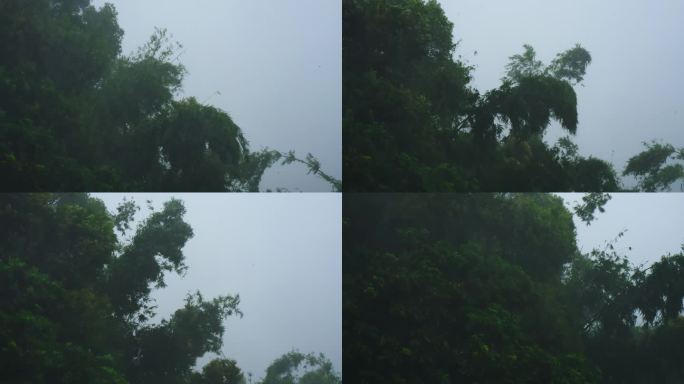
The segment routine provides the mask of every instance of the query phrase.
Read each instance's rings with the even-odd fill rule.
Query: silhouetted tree
[[[303,354],[296,351],[291,351],[278,358],[267,368],[265,377],[260,384],[341,384],[342,380],[334,370],[331,362],[322,354],[316,355],[312,353],[308,354]]]
[[[581,82],[591,59],[590,53],[579,45],[560,53],[548,66],[537,60],[533,47],[525,44],[523,53],[511,56],[506,75],[499,87],[482,94],[470,86],[472,67],[453,57],[456,47],[452,39],[452,25],[436,0],[343,0],[343,161],[348,191],[562,191],[569,190],[592,191],[615,191],[620,187],[613,167],[606,161],[578,156],[576,149],[569,158],[558,148],[548,146],[541,138],[553,119],[572,135],[578,128],[577,99],[573,86]],[[573,144],[566,137],[561,145]]]
[[[115,8],[110,3],[98,9],[88,0],[37,0],[33,1],[9,0],[0,3],[0,117],[0,173],[3,177],[2,189],[8,191],[142,191],[257,191],[264,170],[281,160],[288,163],[282,153],[268,149],[252,152],[242,132],[225,111],[199,103],[193,98],[177,99],[186,69],[178,62],[178,46],[172,43],[165,30],[157,29],[148,42],[130,56],[121,55],[122,30],[118,26]],[[306,165],[312,173],[331,183],[332,188],[341,189],[341,182],[322,172],[317,161],[309,154],[305,160],[294,158]]]
[[[170,199],[161,211],[153,212],[131,233],[130,225],[138,206],[129,201],[121,204],[115,214],[110,214],[101,201],[84,194],[15,194],[0,196],[0,284],[0,381],[13,383],[187,383],[193,375],[192,370],[197,358],[208,352],[219,352],[224,331],[223,320],[230,315],[241,315],[238,296],[221,296],[207,301],[198,293],[188,296],[185,306],[157,325],[147,321],[155,313],[149,297],[152,286],[164,287],[164,272],[186,270],[182,248],[192,236],[192,229],[183,219],[185,212],[182,202]],[[119,241],[114,230],[128,234]]]

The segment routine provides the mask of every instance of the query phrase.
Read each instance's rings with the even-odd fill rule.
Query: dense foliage
[[[609,248],[584,255],[577,250],[572,215],[557,196],[535,194],[515,195],[507,194],[349,194],[344,196],[343,275],[343,335],[346,378],[355,383],[613,383],[682,382],[684,374],[678,359],[682,356],[682,300],[684,296],[684,254],[668,255],[646,271],[639,270]],[[608,199],[596,193],[575,209],[589,220],[588,212],[602,207]]]
[[[452,37],[452,25],[436,0],[343,0],[343,163],[348,191],[466,191],[617,191],[623,187],[612,165],[598,158],[581,156],[571,138],[578,129],[577,97],[573,87],[582,82],[591,57],[587,50],[578,45],[560,53],[547,65],[538,60],[532,47],[525,44],[523,53],[511,56],[500,86],[483,94],[470,86],[472,67],[453,57],[456,47]],[[550,147],[543,139],[544,132],[554,120],[569,134]],[[663,170],[654,187],[662,187],[661,180],[670,180],[682,169],[669,167]],[[647,180],[638,186],[647,190],[654,184]]]
[[[128,56],[121,55],[122,30],[118,26],[115,8],[108,4],[98,9],[91,5],[89,0],[9,0],[0,2],[0,148],[0,173],[3,177],[3,189],[13,191],[143,191],[256,191],[265,169],[277,162],[303,162],[315,174],[330,182],[334,188],[341,188],[339,181],[323,173],[316,159],[310,155],[303,159],[273,150],[251,151],[241,130],[224,111],[198,102],[193,98],[176,99],[186,70],[178,61],[179,55],[163,30],[158,30],[138,52]]]
[[[140,209],[131,201],[124,201],[113,214],[108,212],[102,202],[85,194],[0,194],[0,334],[0,381],[4,383],[150,383],[236,384],[245,378],[234,360],[222,358],[211,361],[199,372],[192,372],[197,359],[209,352],[220,353],[224,331],[223,320],[229,316],[240,315],[240,296],[222,296],[207,300],[199,292],[187,296],[185,304],[165,320],[150,322],[156,308],[150,297],[151,289],[164,287],[164,273],[173,271],[181,273],[187,268],[182,248],[193,235],[192,229],[183,219],[185,209],[181,201],[169,200],[161,211],[153,212],[135,228],[131,228],[134,215]],[[316,377],[335,377],[330,364],[324,357],[306,356],[307,364],[320,363],[319,369],[309,375]],[[268,374],[273,376],[288,370],[284,370]]]
[[[121,205],[117,214],[109,214],[101,201],[81,194],[0,195],[0,302],[0,360],[3,383],[185,383],[197,358],[208,352],[218,352],[221,347],[225,316],[239,315],[239,296],[223,296],[206,301],[199,293],[188,296],[186,303],[169,318],[154,325],[147,320],[155,313],[149,295],[152,286],[164,287],[164,271],[184,271],[183,245],[194,234],[183,218],[185,211],[182,203],[176,199],[166,202],[162,211],[154,212],[131,233],[130,224],[137,207],[129,201]],[[115,229],[128,233],[130,241],[118,240]]]

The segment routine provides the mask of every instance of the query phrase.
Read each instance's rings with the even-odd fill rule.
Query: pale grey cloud
[[[274,359],[295,348],[303,352],[321,352],[330,358],[338,371],[342,370],[342,325],[341,194],[325,193],[306,193],[302,194],[91,194],[103,200],[111,212],[125,196],[132,197],[143,208],[137,216],[138,221],[147,215],[146,200],[158,209],[173,196],[184,201],[187,211],[185,219],[193,228],[195,236],[187,242],[184,252],[189,269],[183,278],[171,273],[166,276],[168,287],[152,292],[158,306],[158,315],[155,321],[166,318],[182,305],[185,294],[198,290],[207,298],[225,294],[240,294],[244,317],[226,319],[223,353],[226,357],[234,358],[245,372],[252,372],[255,379],[263,376],[265,369]],[[200,366],[215,356],[206,356],[198,361]]]

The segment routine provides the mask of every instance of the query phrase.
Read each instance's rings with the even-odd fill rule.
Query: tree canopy
[[[181,201],[169,200],[161,211],[153,212],[134,231],[130,226],[136,207],[131,201],[123,203],[116,214],[110,214],[101,201],[84,194],[18,194],[0,196],[0,225],[3,229],[0,239],[0,289],[2,301],[0,312],[0,354],[2,381],[12,383],[184,383],[191,372],[197,358],[208,352],[219,352],[224,331],[223,318],[239,314],[239,296],[222,296],[207,301],[198,293],[188,296],[185,305],[159,324],[148,322],[155,310],[150,298],[151,286],[164,287],[164,271],[181,271],[186,268],[182,248],[194,234],[183,218],[185,210]],[[114,229],[132,233],[129,241],[119,240]]]
[[[647,269],[634,266],[611,245],[582,255],[577,247],[572,214],[559,197],[541,194],[346,194],[343,206],[343,335],[346,378],[355,383],[389,382],[394,383],[612,383],[681,382],[684,374],[678,361],[684,350],[676,343],[681,340],[684,253],[667,255]],[[594,193],[574,209],[590,221],[589,211],[601,210],[609,196]]]
[[[636,188],[649,192],[670,190],[675,182],[684,182],[684,165],[681,164],[684,159],[684,148],[676,148],[670,144],[665,144],[654,141],[649,143],[644,143],[645,150],[629,159],[623,174],[635,177],[638,183]],[[680,190],[682,186],[680,183]]]
[[[347,191],[405,192],[474,191],[496,192],[525,191],[617,191],[624,188],[612,164],[598,158],[581,156],[572,139],[579,127],[575,86],[581,84],[592,59],[589,51],[579,45],[561,52],[547,65],[539,60],[533,47],[525,44],[522,53],[511,56],[500,86],[483,93],[471,86],[473,67],[454,57],[457,46],[452,37],[453,26],[436,0],[343,0],[343,167],[348,180]],[[662,188],[664,182],[680,176],[679,166],[667,166],[658,176],[659,181],[647,180],[636,186],[641,189]],[[569,134],[551,146],[542,139],[544,134],[553,121]],[[625,174],[633,173],[629,165]]]
[[[226,112],[199,102],[193,97],[178,99],[186,69],[179,62],[178,45],[172,42],[164,29],[158,29],[138,51],[129,55],[121,55],[122,31],[117,22],[117,12],[110,3],[96,9],[89,0],[39,0],[35,1],[7,0],[0,4],[0,98],[0,173],[4,176],[3,190],[15,191],[256,191],[265,170],[280,160],[283,164],[298,161],[307,166],[310,173],[321,177],[338,190],[342,183],[323,172],[317,160],[310,155],[303,159],[271,149],[252,151],[243,133]]]
[[[84,194],[0,194],[0,279],[0,380],[4,383],[95,383],[234,384],[245,383],[244,375],[236,361],[225,357],[221,351],[225,329],[224,320],[232,315],[242,317],[239,295],[228,295],[207,299],[199,292],[188,294],[183,306],[164,319],[155,318],[156,306],[150,296],[153,290],[165,287],[165,275],[170,272],[183,273],[188,267],[182,247],[193,237],[193,230],[184,219],[186,211],[181,200],[170,199],[159,212],[151,210],[145,219],[134,226],[134,217],[140,208],[131,200],[124,200],[114,212],[108,212],[102,201]],[[337,374],[325,356],[292,352],[273,363],[266,373],[265,383],[291,383],[288,378],[296,378],[295,383],[340,383]],[[198,359],[208,353],[219,355],[199,370],[195,368]]]
[[[306,354],[296,351],[291,351],[276,359],[266,370],[266,375],[260,384],[341,384],[342,382],[337,372],[334,371],[331,361],[322,354],[316,355],[312,353]]]

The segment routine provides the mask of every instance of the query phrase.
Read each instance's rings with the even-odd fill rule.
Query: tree
[[[636,178],[638,182],[638,189],[649,192],[670,190],[672,185],[679,180],[684,180],[684,166],[680,163],[672,161],[684,160],[684,148],[677,149],[669,144],[661,144],[654,141],[650,143],[643,143],[646,148],[644,151],[630,158],[623,173],[625,176],[630,175]],[[666,165],[667,161],[671,163]]]
[[[290,351],[277,359],[266,369],[266,375],[261,384],[341,384],[342,380],[334,370],[331,362],[322,354],[316,355],[312,353],[308,354],[303,354],[297,351]]]
[[[453,57],[457,45],[452,40],[452,26],[437,1],[409,0],[378,1],[368,0],[343,0],[343,160],[349,191],[552,191],[569,190],[614,191],[620,188],[613,166],[599,159],[579,157],[576,150],[571,157],[563,157],[558,149],[549,147],[541,138],[553,119],[572,135],[578,129],[577,98],[573,86],[582,82],[592,56],[579,45],[560,53],[548,66],[537,60],[534,49],[526,44],[524,53],[512,56],[501,86],[482,94],[470,86],[472,67]]]
[[[3,381],[14,383],[185,383],[190,380],[196,359],[207,352],[218,352],[222,344],[223,318],[234,315],[241,316],[239,296],[221,296],[207,301],[198,293],[188,296],[185,306],[160,323],[152,324],[147,320],[155,314],[150,296],[151,286],[164,287],[164,271],[182,272],[186,267],[182,248],[192,236],[192,229],[183,219],[185,209],[181,201],[169,200],[161,211],[153,212],[133,231],[130,224],[138,207],[129,200],[121,204],[116,213],[109,213],[102,202],[85,194],[0,194],[0,269],[0,369]],[[115,229],[126,235],[117,239]]]
[[[594,214],[597,209],[601,213],[605,212],[604,206],[613,197],[607,193],[587,193],[582,198],[583,204],[578,204],[573,207],[574,214],[589,226],[595,218]]]
[[[195,380],[191,383],[204,384],[245,384],[245,379],[241,370],[237,365],[236,360],[226,359],[214,359],[203,367],[201,374],[197,374]]]
[[[565,293],[562,281],[566,265],[577,255],[571,216],[558,197],[544,195],[349,195],[344,202],[343,268],[344,358],[348,379],[356,383],[385,382],[403,383],[454,382],[595,382],[595,373],[584,356],[573,308],[562,300]]]
[[[199,292],[187,297],[185,306],[174,313],[169,320],[163,320],[160,325],[142,327],[138,330],[137,345],[140,354],[134,363],[130,367],[131,382],[148,383],[185,383],[192,375],[192,369],[197,359],[208,352],[219,353],[222,345],[222,337],[224,333],[223,319],[232,315],[242,315],[238,308],[239,296],[234,297],[228,296],[216,298],[208,302],[204,300]],[[211,374],[217,372],[216,367],[208,367],[210,373],[207,379],[217,378]]]
[[[610,383],[681,382],[684,375],[679,359],[683,356],[684,253],[668,254],[647,268],[635,266],[613,246],[622,234],[603,249],[581,254],[577,249],[572,215],[559,198],[551,195],[519,194],[347,194],[343,206],[343,325],[344,359],[348,379],[356,383],[386,382],[399,383],[469,382],[490,383],[506,382],[555,383]],[[597,193],[588,195],[573,210],[588,222],[597,208],[601,211],[611,196]]]
[[[587,357],[602,373],[603,381],[609,383],[680,382],[684,373],[675,361],[682,356],[681,345],[675,345],[681,338],[682,301],[684,294],[681,285],[683,254],[665,255],[660,260],[644,270],[631,265],[626,258],[615,253],[610,243],[607,250],[593,252],[575,260],[568,282],[568,287],[584,319],[584,335]]]
[[[0,98],[5,101],[0,109],[0,171],[4,177],[3,189],[11,191],[40,190],[97,191],[125,190],[148,191],[256,191],[265,170],[284,158],[280,152],[269,150],[251,151],[242,131],[225,111],[198,102],[193,98],[177,99],[186,70],[177,60],[179,44],[173,44],[165,30],[157,29],[148,42],[130,56],[120,55],[123,32],[118,26],[116,10],[109,4],[97,9],[87,0],[38,0],[28,3],[17,0],[8,0],[0,4],[0,57]],[[332,188],[341,188],[341,182],[323,173],[317,161],[309,154],[305,160],[294,158],[309,167],[311,173],[331,183]]]

